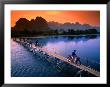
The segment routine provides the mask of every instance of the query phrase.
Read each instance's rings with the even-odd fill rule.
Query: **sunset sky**
[[[89,24],[95,26],[100,26],[100,11],[11,11],[11,26],[13,27],[18,19],[21,18],[27,18],[29,20],[34,19],[38,16],[40,16],[47,20],[49,23],[49,21],[53,21],[61,23],[69,22],[73,23],[78,22],[82,24]]]

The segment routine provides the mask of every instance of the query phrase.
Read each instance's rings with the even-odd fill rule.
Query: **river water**
[[[58,68],[56,62],[55,64],[56,59],[50,57],[51,61],[52,62],[47,61],[45,56],[39,53],[38,53],[35,55],[27,49],[18,43],[12,40],[11,41],[11,76],[18,77],[53,77],[76,76],[76,75],[79,70],[74,67],[71,66],[59,60],[61,62],[59,65],[61,69]],[[85,36],[55,36],[39,37],[29,38],[34,44],[36,40],[41,44],[43,49],[44,48],[51,52],[56,53],[65,57],[72,54],[73,50],[77,50],[76,53],[78,57],[79,55],[82,64],[89,66],[99,71],[100,71],[100,36],[98,35],[89,35]],[[85,75],[84,73],[81,75],[85,76],[89,76],[90,75]]]

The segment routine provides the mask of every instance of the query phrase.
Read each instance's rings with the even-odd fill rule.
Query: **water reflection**
[[[77,54],[81,59],[82,63],[87,65],[88,60],[89,62],[89,63],[91,66],[99,70],[100,64],[99,66],[100,60],[100,36],[98,35],[86,35],[84,36],[54,36],[42,38],[36,38],[38,39],[34,38],[33,41],[39,40],[37,41],[44,46],[43,47],[43,48],[48,50],[48,51],[56,53],[65,57],[66,57],[72,53],[75,48],[77,50]],[[95,67],[94,66],[95,64]]]
[[[68,64],[60,60],[58,61],[60,62],[59,65],[61,68],[60,73],[59,71],[56,62],[53,61],[59,60],[58,59],[51,57],[47,58],[52,61],[51,62],[47,61],[45,56],[39,53],[38,53],[35,55],[30,52],[25,48],[21,45],[17,43],[12,40],[11,43],[11,76],[18,77],[23,76],[28,77],[26,76],[32,77],[53,76],[68,76],[76,76],[78,70],[80,69],[74,68]],[[69,55],[71,55],[72,52],[75,48],[77,51],[77,55],[81,58],[81,62],[85,65],[87,66],[88,65],[93,68],[99,70],[100,70],[100,36],[98,35],[88,35],[84,36],[52,36],[32,38],[29,39],[35,43],[36,41],[37,40],[39,44],[41,44],[43,48],[49,50],[47,51],[53,52],[66,57]],[[84,76],[91,76],[86,73],[85,75],[83,71]]]
[[[50,36],[42,38],[41,36],[41,38],[37,38],[38,41],[44,45],[48,42],[50,42],[54,43],[55,41],[55,43],[61,41],[66,41],[64,42],[73,41],[77,42],[82,41],[87,41],[91,39],[95,39],[101,37],[98,35],[84,35],[82,36],[52,36],[48,37]],[[34,41],[36,38],[31,39]]]

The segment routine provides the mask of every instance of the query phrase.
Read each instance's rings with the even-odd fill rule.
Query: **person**
[[[38,41],[36,41],[35,44],[35,46],[38,46]]]
[[[76,64],[78,64],[78,61],[81,66],[81,62],[79,57],[76,57]]]
[[[74,63],[78,64],[78,61],[81,66],[80,56],[79,58],[76,54],[76,50],[75,49],[72,53],[72,58],[73,56]]]
[[[30,39],[29,43],[29,47],[32,47],[32,41]]]
[[[74,58],[77,57],[76,52],[76,51],[75,49],[72,53],[72,57]]]

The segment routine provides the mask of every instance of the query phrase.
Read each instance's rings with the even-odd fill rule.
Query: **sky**
[[[72,10],[68,11],[59,11],[61,10],[57,11],[59,10],[54,11],[56,10],[52,11],[54,10],[48,11],[42,11],[44,10],[40,11],[32,11],[26,10],[28,11],[21,10],[23,11],[19,10],[15,10],[11,11],[11,26],[14,27],[17,20],[19,20],[19,18],[25,18],[29,20],[34,19],[38,16],[40,16],[47,20],[48,22],[51,21],[62,23],[68,22],[72,23],[79,22],[81,24],[89,24],[93,26],[100,26],[100,11],[70,11]]]

